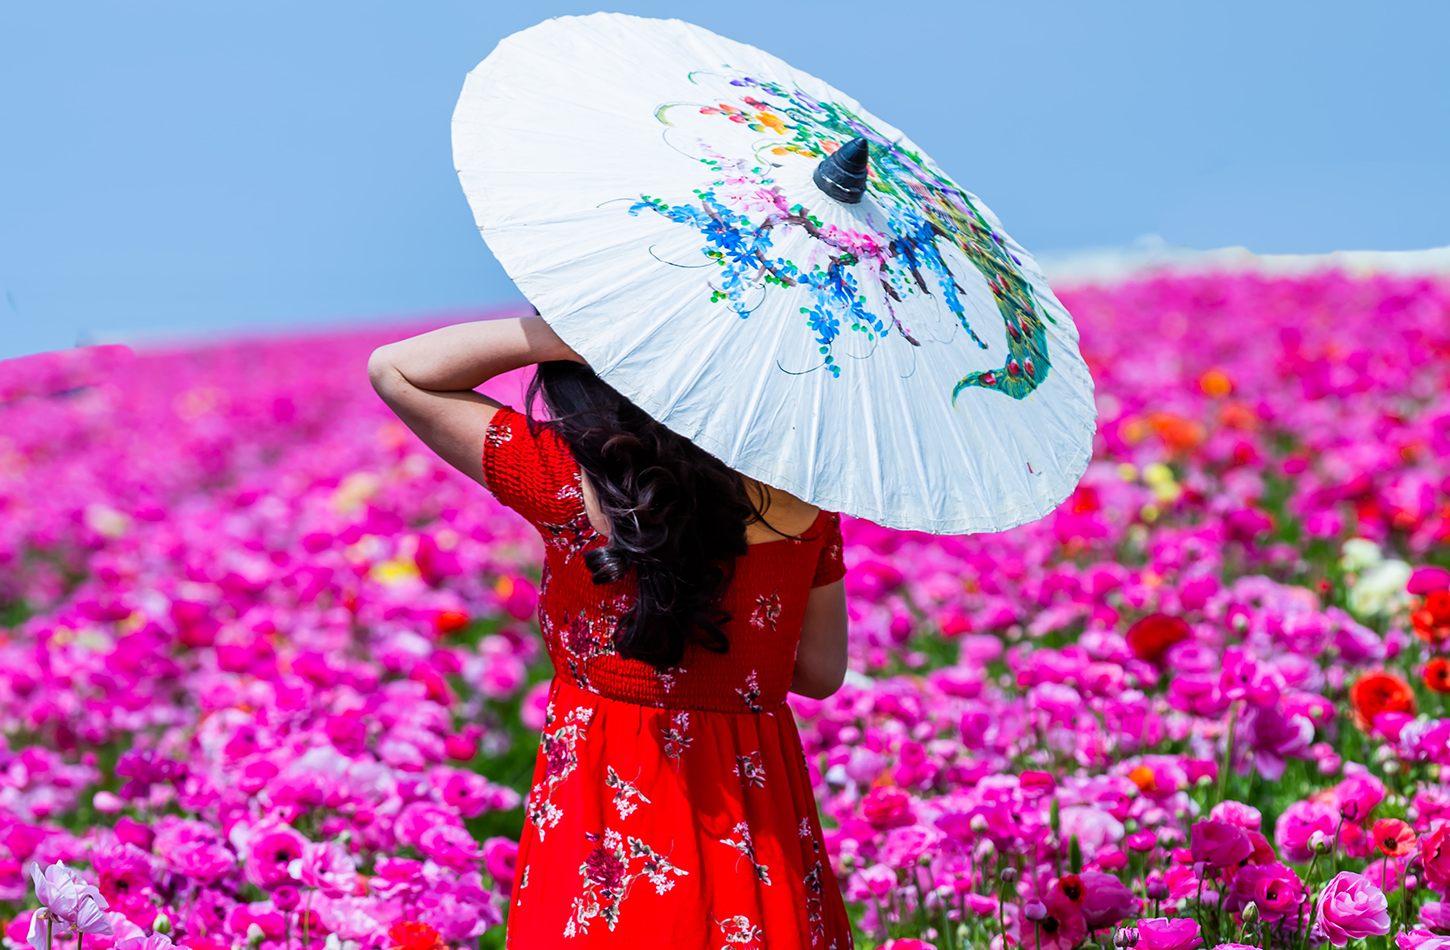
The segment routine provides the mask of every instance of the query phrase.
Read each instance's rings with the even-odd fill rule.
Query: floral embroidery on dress
[[[806,891],[807,916],[813,947],[818,946],[824,937],[824,890],[822,878],[822,864],[818,859],[803,880]]]
[[[774,633],[779,618],[782,612],[782,602],[777,589],[768,595],[757,595],[755,605],[749,618],[750,625],[760,629],[768,629]]]
[[[746,686],[735,690],[741,697],[749,712],[758,713],[764,711],[759,702],[761,691],[758,681],[757,671],[752,669],[746,678]]]
[[[756,877],[761,882],[767,885],[772,883],[769,876],[768,867],[757,860],[754,843],[747,823],[743,821],[736,824],[733,829],[734,833],[740,837],[738,841],[733,838],[719,839],[720,843],[724,844],[736,850],[743,857],[750,861]]]
[[[810,826],[809,818],[803,817],[800,821],[798,832],[799,837],[810,840],[817,855],[821,852],[821,844],[815,836]]]
[[[752,787],[761,788],[765,786],[766,775],[761,757],[761,753],[757,750],[745,755],[736,756],[736,765],[733,770],[734,774],[741,778],[743,783]]]
[[[573,937],[581,933],[588,933],[590,923],[597,918],[603,919],[612,932],[620,918],[620,907],[634,881],[641,877],[647,878],[661,896],[672,888],[675,882],[670,876],[684,877],[689,873],[676,867],[666,858],[640,839],[632,836],[626,840],[618,831],[606,830],[601,843],[599,835],[586,833],[586,838],[597,843],[580,867],[583,895],[574,900],[573,909],[564,931],[564,937]],[[637,859],[643,859],[637,869],[633,869]]]
[[[551,801],[555,789],[574,772],[579,763],[574,745],[583,737],[583,731],[592,718],[593,709],[578,706],[565,714],[564,725],[552,732],[547,731],[557,718],[551,702],[546,708],[545,730],[541,736],[541,751],[546,763],[544,783],[536,786],[530,791],[526,814],[537,830],[540,841],[544,840],[546,830],[557,825],[563,817],[563,811]]]
[[[683,753],[691,744],[693,739],[687,735],[689,727],[689,711],[682,710],[674,713],[671,718],[669,727],[662,730],[663,747],[666,756],[674,760],[677,770],[679,759]]]
[[[685,668],[680,666],[675,666],[662,670],[656,670],[655,672],[663,690],[667,694],[673,689],[676,684],[678,676],[687,672]]]
[[[486,428],[485,443],[487,448],[495,448],[512,441],[513,435],[512,426],[507,424],[499,425],[491,424]]]
[[[726,944],[736,946],[743,950],[755,950],[754,944],[763,937],[763,931],[752,923],[745,915],[738,915],[717,922],[720,927]]]
[[[637,798],[639,803],[650,804],[650,800],[640,791],[634,783],[622,779],[612,766],[606,766],[605,784],[608,788],[615,789],[613,803],[622,819],[627,818],[638,809],[638,804],[630,799]]]
[[[530,865],[526,864],[523,870],[520,887],[521,890],[527,888],[529,883],[529,877]]]

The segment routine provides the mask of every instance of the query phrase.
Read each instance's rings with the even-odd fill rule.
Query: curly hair
[[[526,396],[531,426],[548,426],[566,441],[576,462],[594,487],[601,508],[610,525],[607,545],[586,551],[585,560],[595,584],[609,584],[634,574],[639,593],[631,609],[621,618],[612,638],[619,655],[648,663],[659,671],[679,665],[690,641],[719,654],[729,651],[729,639],[723,627],[731,617],[719,604],[733,572],[734,558],[747,554],[746,527],[764,514],[752,501],[741,474],[656,421],[578,362],[559,361],[540,363]],[[548,413],[548,421],[536,421],[531,407],[540,396]]]

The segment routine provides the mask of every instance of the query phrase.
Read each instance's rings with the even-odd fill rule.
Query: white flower
[[[1345,541],[1341,550],[1340,568],[1347,572],[1358,572],[1379,563],[1383,560],[1382,551],[1376,543],[1368,539],[1355,537]]]
[[[1405,589],[1413,570],[1406,562],[1394,559],[1382,560],[1365,570],[1348,594],[1348,606],[1353,613],[1361,617],[1368,617],[1389,612],[1408,601],[1408,595]]]
[[[27,941],[36,950],[49,950],[50,938],[73,932],[100,934],[112,934],[112,928],[104,913],[109,905],[95,886],[85,882],[75,871],[58,862],[41,872],[38,864],[32,865],[31,871],[37,898],[43,907],[32,916]]]

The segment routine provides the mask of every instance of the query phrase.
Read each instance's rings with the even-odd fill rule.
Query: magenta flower
[[[1142,950],[1193,950],[1202,944],[1199,925],[1196,921],[1190,918],[1148,918],[1137,921],[1139,939],[1138,947]]]
[[[1194,861],[1201,861],[1217,867],[1230,867],[1236,865],[1250,856],[1254,850],[1252,843],[1242,829],[1223,821],[1207,820],[1195,823],[1191,829],[1191,852]]]
[[[291,828],[281,827],[256,834],[248,844],[248,852],[244,866],[247,879],[260,888],[269,889],[283,883],[290,883],[295,879],[291,870],[293,863],[302,858],[307,842],[303,836]]]
[[[1297,922],[1306,895],[1304,886],[1295,870],[1279,863],[1267,864],[1248,864],[1238,870],[1232,882],[1228,907],[1237,912],[1251,902],[1257,905],[1261,919],[1271,923],[1287,917]]]
[[[1084,871],[1078,876],[1084,888],[1084,896],[1079,908],[1088,929],[1095,930],[1115,925],[1132,913],[1137,900],[1127,886],[1115,875],[1092,871]]]
[[[1314,930],[1335,946],[1344,946],[1351,940],[1363,939],[1369,936],[1388,934],[1390,927],[1387,899],[1381,890],[1361,874],[1345,871],[1338,874],[1327,883],[1319,895],[1319,908]]]

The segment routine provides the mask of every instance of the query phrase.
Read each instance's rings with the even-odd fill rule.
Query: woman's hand
[[[538,317],[479,321],[446,327],[375,349],[368,362],[369,379],[382,399],[417,436],[443,459],[479,483],[485,483],[482,461],[486,428],[501,404],[473,390],[495,376],[527,365],[554,360],[584,361]]]
[[[843,579],[831,584],[813,588],[809,595],[803,621],[791,691],[815,699],[826,699],[841,687],[847,668],[847,603]]]

